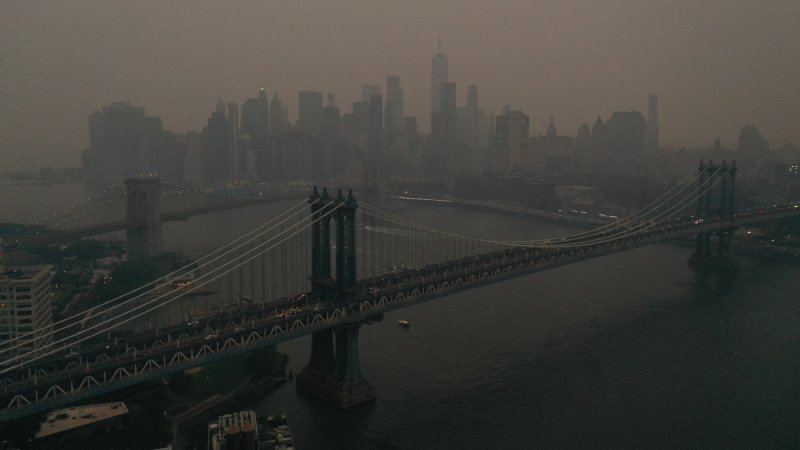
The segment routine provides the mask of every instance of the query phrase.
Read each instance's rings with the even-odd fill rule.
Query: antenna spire
[[[439,27],[438,34],[438,54],[441,54],[441,30]]]

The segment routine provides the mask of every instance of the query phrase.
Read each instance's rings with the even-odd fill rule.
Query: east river
[[[361,327],[361,370],[377,389],[376,403],[342,412],[296,392],[293,380],[253,405],[240,405],[263,414],[286,412],[299,449],[549,448],[797,448],[800,441],[800,267],[786,263],[741,257],[741,270],[735,275],[698,273],[688,267],[689,248],[664,244],[599,258],[451,296],[387,314],[383,323]],[[386,207],[401,216],[465,234],[503,238],[545,238],[577,231],[568,227],[455,208],[389,202]],[[166,249],[199,256],[277,214],[291,202],[230,211],[164,225]],[[0,212],[3,222],[28,221],[89,196],[78,184],[49,187],[9,185],[0,183]],[[279,345],[290,358],[289,367],[297,375],[308,360],[309,337]],[[407,330],[396,325],[401,318],[412,324]]]

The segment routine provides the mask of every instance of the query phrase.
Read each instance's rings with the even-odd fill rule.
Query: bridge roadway
[[[357,300],[349,305],[321,304],[310,294],[224,313],[198,324],[187,324],[128,337],[124,345],[106,347],[104,343],[85,349],[78,358],[61,356],[9,373],[1,374],[0,423],[168,375],[232,356],[300,337],[314,332],[349,323],[364,323],[381,319],[383,314],[393,310],[521,276],[684,236],[789,218],[800,217],[800,204],[790,204],[740,212],[735,215],[704,220],[687,219],[664,223],[634,232],[631,236],[598,243],[589,242],[577,248],[558,248],[553,240],[549,248],[512,248],[359,281]]]
[[[144,221],[136,221],[125,219],[65,229],[47,229],[34,239],[17,242],[7,241],[3,249],[7,252],[16,251],[36,245],[45,245],[63,243],[96,235],[125,230],[129,228],[144,225]],[[161,214],[161,222],[186,221],[192,217],[228,210],[287,200],[305,198],[307,194],[293,193],[258,199],[232,199],[220,204],[194,207],[167,212]],[[13,239],[13,235],[8,238]]]

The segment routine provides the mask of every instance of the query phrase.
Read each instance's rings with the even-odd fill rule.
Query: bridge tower
[[[150,257],[160,254],[162,250],[162,237],[160,203],[160,183],[158,178],[131,178],[125,180],[126,193],[127,244],[129,257],[133,258]]]
[[[340,190],[335,198],[330,197],[326,189],[320,194],[315,187],[309,201],[314,222],[312,229],[312,292],[323,302],[346,308],[356,301],[357,278],[356,265],[356,226],[355,215],[357,203],[351,192],[346,198]],[[358,336],[361,323],[352,323],[312,334],[311,354],[309,362],[296,381],[298,389],[316,396],[341,408],[347,408],[375,399],[375,389],[361,374],[358,351]],[[335,279],[332,276],[330,223],[335,222],[336,230]],[[322,217],[333,209],[333,214]]]
[[[721,165],[709,160],[708,165],[701,160],[698,170],[700,174],[698,183],[703,193],[697,200],[697,217],[702,218],[725,217],[735,213],[735,177],[737,169],[735,161],[729,166],[724,160]],[[735,228],[729,228],[711,232],[697,233],[694,252],[689,260],[690,265],[697,267],[735,268],[735,263],[731,255],[731,247]],[[716,253],[713,248],[712,241],[716,237]]]

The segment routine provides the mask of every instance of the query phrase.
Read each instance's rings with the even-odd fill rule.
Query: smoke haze
[[[86,0],[37,2],[2,0],[0,14],[0,169],[17,169],[80,164],[80,151],[88,146],[87,115],[114,100],[128,100],[163,120],[165,128],[180,132],[202,128],[218,97],[239,103],[262,88],[278,92],[289,105],[291,122],[297,119],[297,91],[308,89],[334,93],[345,111],[360,97],[361,84],[381,84],[384,94],[387,74],[401,75],[406,95],[406,114],[418,116],[422,131],[429,131],[430,66],[439,28],[450,64],[450,79],[458,83],[458,105],[465,104],[467,85],[478,84],[482,107],[499,112],[506,103],[531,115],[532,136],[544,132],[549,114],[555,115],[561,134],[573,135],[581,124],[616,111],[646,111],[647,94],[658,93],[662,145],[668,147],[709,146],[716,136],[732,148],[742,124],[755,123],[773,145],[800,141],[800,58],[796,47],[800,39],[800,3],[796,0],[720,0],[686,1],[641,0],[487,1],[471,0],[341,1],[281,0],[206,2],[184,0],[129,2]]]

